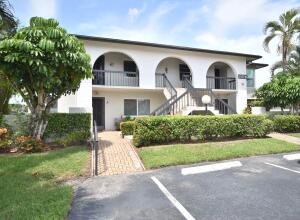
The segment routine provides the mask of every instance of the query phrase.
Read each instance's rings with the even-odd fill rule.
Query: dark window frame
[[[126,74],[127,77],[137,77],[137,66],[135,62],[130,60],[124,60],[123,63],[123,69]]]
[[[180,81],[184,81],[183,80],[184,77],[182,76],[189,76],[187,77],[191,78],[191,73],[190,69],[187,64],[179,64],[179,75]]]

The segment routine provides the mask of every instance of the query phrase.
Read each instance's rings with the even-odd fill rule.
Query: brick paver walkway
[[[100,166],[99,175],[112,175],[119,174],[136,172],[144,170],[144,167],[130,141],[121,137],[119,132],[115,131],[106,131],[99,133],[100,144],[99,159]]]
[[[300,144],[300,138],[295,137],[288,135],[280,133],[274,133],[276,132],[269,134],[268,136],[273,138],[281,140],[292,143],[296,144]]]

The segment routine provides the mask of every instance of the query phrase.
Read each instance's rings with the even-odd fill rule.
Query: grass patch
[[[299,138],[300,138],[300,133],[288,133],[287,135],[293,136]]]
[[[0,156],[0,219],[65,219],[69,210],[72,199],[72,187],[56,183],[57,181],[76,176],[84,175],[87,169],[88,161],[88,152],[86,148],[82,147],[72,147],[45,153],[39,153],[27,155],[11,156],[4,155]]]
[[[139,154],[146,168],[157,168],[172,165],[186,164],[207,161],[212,161],[236,158],[241,157],[246,157],[256,155],[287,152],[300,150],[300,146],[295,144],[288,143],[283,141],[270,138],[263,138],[261,139],[252,139],[235,141],[203,143],[199,144],[181,144],[151,147],[146,147],[139,149]]]

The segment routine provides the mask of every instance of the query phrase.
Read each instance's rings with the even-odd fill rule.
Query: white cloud
[[[209,8],[207,5],[202,5],[204,6],[193,8],[195,9],[188,10],[186,14],[182,18],[180,22],[176,24],[176,26],[172,28],[171,32],[174,33],[183,32],[191,29],[192,25],[200,21],[203,16],[206,16],[210,9]]]
[[[49,18],[53,18],[57,17],[57,1],[55,0],[48,0],[44,1],[40,0],[30,0],[29,3],[29,11],[30,17],[35,16],[39,16]]]
[[[130,21],[134,21],[141,13],[142,10],[141,10],[137,8],[129,8],[128,13],[128,14]]]
[[[102,36],[112,38],[117,38],[134,40],[143,41],[156,42],[169,43],[173,43],[176,41],[172,41],[172,36],[166,35],[166,31],[162,28],[163,23],[162,20],[173,10],[177,7],[177,3],[161,2],[156,8],[153,12],[144,17],[145,20],[142,21],[142,24],[128,26],[120,25],[120,20],[124,19],[123,17],[115,15],[110,15],[108,19],[102,19],[97,21],[81,23],[78,27],[78,31],[89,31],[89,33],[98,36]],[[143,8],[138,10],[139,15],[145,9],[145,5]],[[137,16],[134,9],[131,13]],[[101,32],[98,30],[101,29]]]
[[[281,58],[276,53],[276,49],[270,51],[273,53],[266,53],[263,49],[262,44],[264,37],[262,30],[265,23],[270,20],[277,20],[280,14],[289,9],[298,6],[297,2],[294,0],[279,1],[259,0],[243,1],[241,6],[241,0],[220,0],[215,2],[213,13],[210,15],[209,28],[199,33],[195,38],[196,41],[199,47],[213,49],[231,51],[258,54],[264,57],[256,62],[264,62],[270,65]],[[257,71],[257,86],[259,86],[270,79],[270,72],[268,67]],[[270,47],[275,48],[275,42],[273,42]],[[252,31],[254,34],[249,35]]]

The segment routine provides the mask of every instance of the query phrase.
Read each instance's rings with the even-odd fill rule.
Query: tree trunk
[[[40,140],[42,139],[44,132],[48,123],[47,111],[45,110],[37,110],[39,111],[32,112],[31,118],[30,122],[31,134],[32,137],[37,139]]]
[[[50,110],[50,107],[47,107],[47,104],[43,89],[41,89],[38,93],[38,102],[37,106],[33,109],[30,122],[31,133],[32,137],[37,139],[40,140],[42,139],[44,132],[48,123],[48,114]]]

